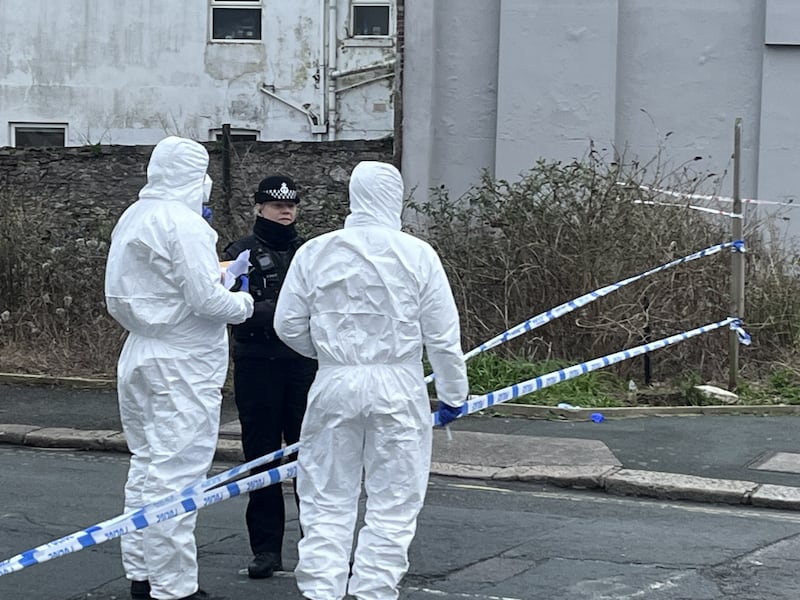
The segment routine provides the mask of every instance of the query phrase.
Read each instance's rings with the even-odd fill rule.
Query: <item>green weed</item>
[[[530,404],[554,406],[562,402],[586,408],[599,407],[620,406],[627,384],[614,374],[608,371],[594,371],[556,384],[517,398],[513,402],[521,404]],[[490,353],[484,353],[473,358],[467,364],[471,394],[483,394],[547,374],[570,366],[568,362],[555,360],[529,362],[523,359],[509,359]]]

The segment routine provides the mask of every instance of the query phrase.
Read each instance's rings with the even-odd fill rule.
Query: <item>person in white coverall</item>
[[[147,183],[141,190],[137,201],[125,210],[113,230],[105,277],[105,294],[108,311],[129,333],[118,361],[117,378],[119,408],[124,433],[132,455],[125,490],[125,512],[133,510],[201,480],[211,466],[218,435],[221,394],[228,366],[227,324],[243,323],[253,312],[253,297],[247,292],[230,292],[222,285],[216,249],[217,234],[201,215],[211,187],[207,174],[208,154],[198,142],[169,136],[155,146],[147,168]],[[194,531],[197,512],[190,512],[121,537],[122,562],[135,600],[154,598],[158,599],[209,598],[208,594],[199,589]]]
[[[454,407],[456,415],[467,397],[468,385],[460,340],[459,315],[440,259],[429,244],[400,231],[404,182],[394,166],[378,162],[360,162],[352,172],[349,187],[351,208],[343,229],[310,240],[298,250],[288,272],[277,305],[273,324],[280,339],[299,353],[318,360],[318,372],[309,393],[307,409],[301,432],[297,479],[303,537],[299,544],[299,561],[295,570],[298,588],[309,600],[339,600],[347,593],[360,600],[396,600],[399,584],[408,568],[407,552],[425,496],[431,460],[432,423],[422,361],[424,347],[435,374],[435,386],[440,408]],[[349,584],[348,569],[363,473],[367,498],[365,524],[359,533]]]

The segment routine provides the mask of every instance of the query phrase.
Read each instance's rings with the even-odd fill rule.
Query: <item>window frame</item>
[[[359,40],[372,40],[376,41],[390,39],[395,35],[395,19],[393,18],[394,4],[391,0],[351,0],[350,4],[349,19],[349,31],[351,39]],[[356,7],[386,7],[388,10],[388,25],[386,34],[359,34],[355,32],[355,17]]]
[[[256,129],[244,128],[230,128],[231,141],[234,143],[251,143],[260,141],[261,131]],[[221,127],[209,129],[209,141],[214,142],[222,142],[223,128]],[[233,139],[236,136],[255,136],[255,140]]]
[[[22,148],[39,148],[62,147],[67,147],[68,143],[68,123],[60,122],[45,122],[22,121],[18,122],[9,122],[9,142],[11,147]],[[60,130],[63,135],[63,144],[55,146],[49,145],[44,146],[18,145],[17,140],[17,131],[20,129],[28,129],[46,131]]]
[[[243,43],[247,44],[258,43],[262,43],[264,35],[263,26],[263,21],[264,9],[262,0],[209,0],[208,26],[208,41],[211,43]],[[259,11],[260,29],[258,37],[248,38],[214,38],[214,15],[215,9],[229,9],[233,10],[242,9]]]

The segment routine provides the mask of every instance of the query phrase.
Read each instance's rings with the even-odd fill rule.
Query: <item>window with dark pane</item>
[[[353,35],[358,36],[368,35],[381,36],[389,36],[390,9],[388,5],[355,5],[353,8]]]
[[[15,147],[65,147],[65,130],[57,128],[15,127],[14,131]]]
[[[240,40],[261,40],[261,9],[231,8],[213,8],[213,16],[212,39],[217,40],[235,39]]]
[[[258,141],[258,135],[255,133],[231,133],[230,138],[231,142],[251,142]],[[216,141],[223,141],[223,133],[216,133]]]

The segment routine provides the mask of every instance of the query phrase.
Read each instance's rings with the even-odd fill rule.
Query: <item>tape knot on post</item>
[[[734,318],[730,325],[730,329],[736,332],[739,342],[744,345],[751,345],[751,338],[749,334],[743,329],[742,324],[740,319]]]

